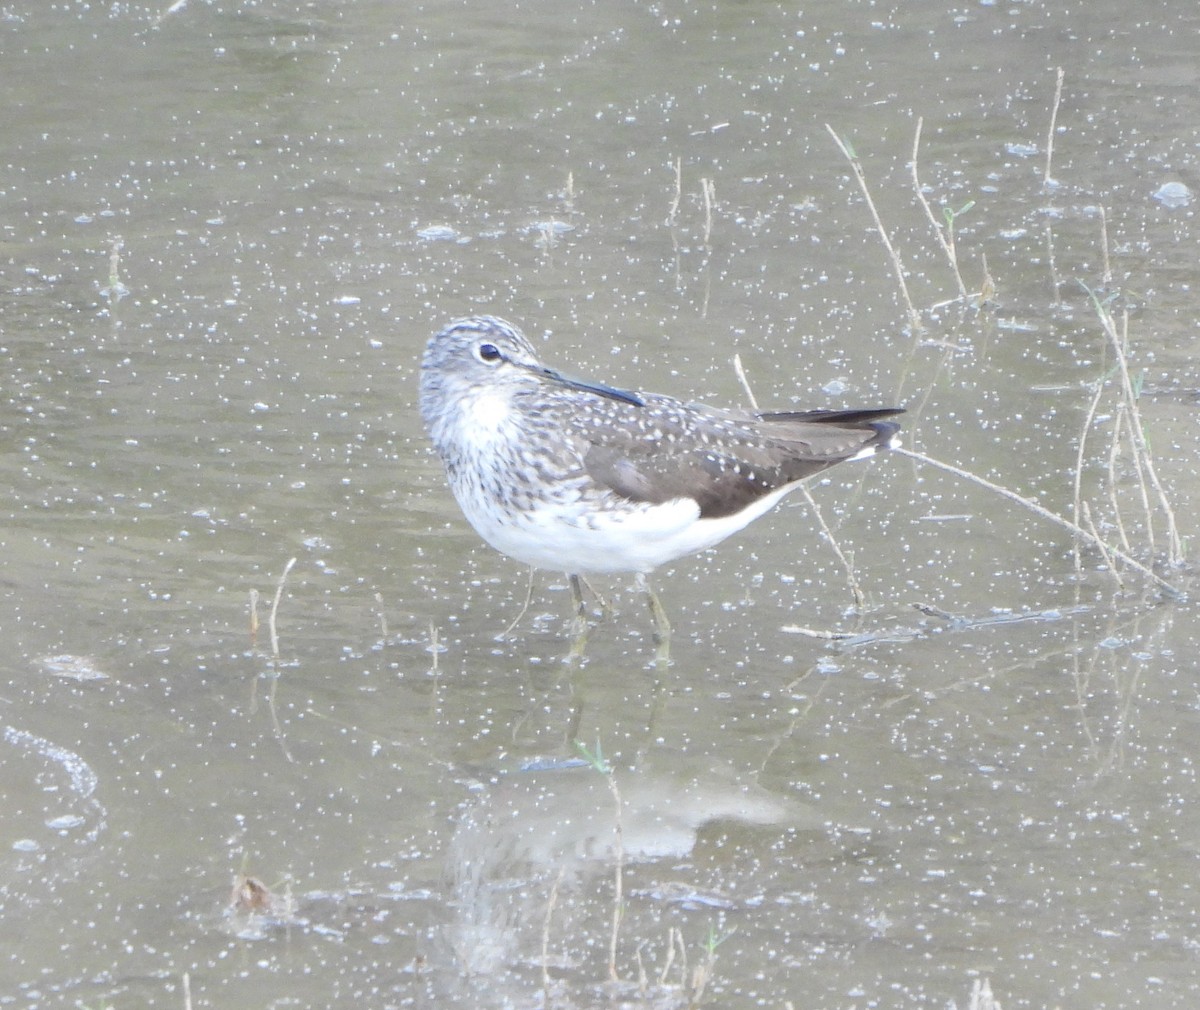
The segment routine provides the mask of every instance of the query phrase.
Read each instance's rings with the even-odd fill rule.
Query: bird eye
[[[482,343],[477,349],[477,353],[480,359],[485,362],[490,362],[495,361],[501,358],[501,352],[494,344],[488,343]]]

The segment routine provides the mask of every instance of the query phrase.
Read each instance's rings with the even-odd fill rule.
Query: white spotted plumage
[[[526,338],[509,323],[487,316],[454,321],[429,341],[422,364],[420,407],[435,449],[445,465],[451,488],[467,519],[483,539],[502,553],[533,566],[576,574],[632,572],[645,573],[681,557],[710,548],[764,514],[806,477],[844,460],[868,455],[893,443],[896,424],[881,419],[898,410],[770,414],[710,408],[655,394],[628,391],[568,378],[542,364]]]

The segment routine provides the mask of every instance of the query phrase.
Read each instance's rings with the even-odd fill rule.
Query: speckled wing
[[[865,410],[756,413],[745,411],[719,410],[651,394],[639,394],[645,406],[608,402],[604,423],[576,426],[576,434],[587,444],[582,454],[585,471],[594,482],[627,500],[657,504],[679,498],[693,498],[699,505],[701,518],[719,518],[737,513],[758,498],[856,456],[873,446],[887,446],[899,425],[881,419],[903,412],[896,407]]]

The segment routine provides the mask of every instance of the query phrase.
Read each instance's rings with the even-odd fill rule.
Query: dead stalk
[[[911,164],[911,169],[914,191],[932,226],[936,237],[953,270],[958,287],[960,299],[965,302],[968,298],[968,293],[957,262],[956,250],[947,239],[942,227],[933,212],[932,208],[924,194],[918,173],[918,165],[919,149],[924,118],[918,118],[914,139]]]
[[[623,902],[624,849],[623,844],[622,801],[615,777],[610,768],[607,778],[616,813],[616,819],[614,828],[615,842],[614,894],[609,951],[608,969],[610,981],[619,981],[616,964],[620,926],[624,911]]]
[[[1129,371],[1126,353],[1128,330],[1128,311],[1124,311],[1120,333],[1108,308],[1091,290],[1083,286],[1091,299],[1115,354],[1122,390],[1122,398],[1129,412],[1130,436],[1133,442],[1139,473],[1154,491],[1167,526],[1168,550],[1168,562],[1173,566],[1181,566],[1183,559],[1182,545],[1178,532],[1174,512],[1166,492],[1158,477],[1146,439],[1134,383]],[[1151,516],[1147,513],[1147,524]]]
[[[1045,187],[1050,187],[1053,183],[1051,171],[1052,167],[1053,152],[1057,118],[1061,101],[1065,72],[1060,66],[1057,70],[1056,86],[1048,130],[1046,150],[1046,158],[1043,183]]]
[[[1101,232],[1103,263],[1102,283],[1106,288],[1112,285],[1112,272],[1110,258],[1106,211],[1103,205],[1099,205],[1099,211],[1101,222]]]
[[[849,163],[872,216],[877,230],[888,254],[894,272],[898,282],[908,315],[910,327],[914,334],[921,332],[923,325],[910,297],[905,279],[905,272],[899,256],[888,235],[870,193],[860,161],[857,156],[843,141],[830,125],[826,123],[826,128],[841,152]]]
[[[284,570],[279,579],[268,616],[268,626],[271,645],[272,658],[278,660],[279,656],[279,645],[276,618],[285,582],[288,575],[298,559],[293,557],[286,565]]]
[[[715,201],[715,185],[711,179],[705,178],[701,180],[705,211],[704,238],[703,243],[706,249],[710,247],[710,242],[713,224],[713,212]]]
[[[1080,524],[1082,517],[1082,477],[1085,461],[1088,435],[1094,423],[1099,404],[1104,392],[1104,380],[1100,379],[1096,384],[1096,388],[1083,423],[1077,453],[1073,485],[1073,519],[1076,525]],[[1075,569],[1078,576],[1082,571],[1082,558],[1079,541],[1075,540],[1074,553]]]
[[[1044,519],[1086,540],[1103,554],[1117,559],[1124,565],[1137,571],[1173,599],[1181,599],[1184,594],[1134,558],[1103,543],[1099,537],[1080,525],[1060,516],[1034,501],[1011,490],[963,469],[909,449],[898,447],[890,451],[945,471],[993,492],[1018,504]]]
[[[674,225],[681,201],[682,197],[682,157],[677,157],[675,164],[675,192],[670,206],[668,218],[668,224]]]

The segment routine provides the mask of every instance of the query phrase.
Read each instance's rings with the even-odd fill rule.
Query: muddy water
[[[538,576],[528,613],[500,640],[525,598],[525,572],[481,546],[458,514],[416,419],[416,363],[427,335],[451,315],[488,310],[514,319],[569,371],[721,403],[742,403],[735,353],[764,406],[907,404],[906,444],[1070,513],[1082,438],[1082,492],[1103,535],[1146,561],[1165,556],[1161,509],[1151,549],[1127,436],[1109,348],[1084,285],[1124,310],[1143,426],[1184,536],[1194,538],[1196,365],[1196,12],[1187,5],[965,5],[654,6],[191,3],[8,5],[0,17],[0,71],[7,97],[0,185],[2,608],[0,991],[9,1006],[185,1006],[209,1006],[592,1005],[614,996],[661,1006],[962,1006],[983,978],[1004,1006],[1193,1007],[1197,996],[1195,607],[1110,578],[1102,558],[1039,518],[958,477],[894,456],[813,488],[866,600],[856,607],[846,572],[803,503],[788,504],[715,552],[659,573],[655,582],[676,627],[671,668],[655,671],[643,604],[620,579],[603,586],[614,614],[592,631],[582,667],[564,666],[569,595],[559,577]],[[924,118],[918,172],[937,218],[951,211],[964,286],[979,291],[987,264],[998,294],[984,312],[943,305],[959,287],[911,186],[917,117]],[[858,153],[925,327],[915,334],[867,206],[825,123]],[[1044,182],[1056,67],[1065,69],[1050,175]],[[274,651],[267,613],[290,558],[277,608]]]

